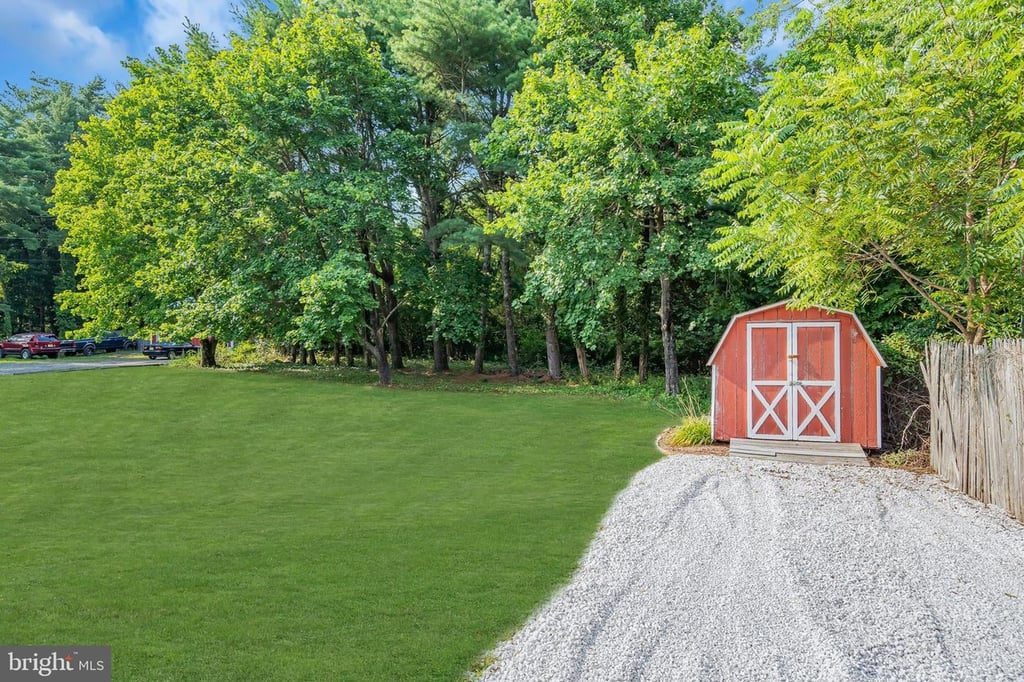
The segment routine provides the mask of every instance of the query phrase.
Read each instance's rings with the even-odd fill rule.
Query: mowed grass
[[[0,378],[4,408],[0,432],[0,642],[7,644],[110,644],[114,680],[458,680],[496,641],[508,635],[570,575],[609,504],[633,473],[657,458],[652,438],[672,417],[642,404],[588,397],[428,392],[380,389],[271,375],[156,367]]]

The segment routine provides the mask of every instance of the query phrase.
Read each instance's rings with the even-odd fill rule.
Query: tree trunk
[[[391,386],[392,374],[388,359],[385,338],[389,309],[385,278],[390,266],[375,259],[371,253],[371,245],[380,246],[369,233],[362,233],[360,240],[360,244],[364,259],[371,277],[368,286],[368,292],[376,306],[364,312],[364,324],[362,337],[364,349],[368,363],[371,358],[376,361],[379,385]]]
[[[378,367],[378,382],[380,386],[390,387],[392,383],[392,373],[384,347],[384,334],[378,329],[376,348],[379,350],[374,354],[376,358]]]
[[[441,237],[437,235],[435,229],[442,219],[445,201],[451,191],[444,177],[438,177],[437,168],[431,164],[423,165],[413,181],[419,204],[421,237],[428,250],[428,267],[436,272],[441,262]],[[420,99],[417,103],[417,118],[424,134],[421,139],[427,158],[434,154],[434,148],[447,133],[441,120],[443,113],[437,104],[426,99]],[[431,313],[431,325],[433,344],[433,371],[438,373],[450,370],[444,339],[440,336],[436,316]]]
[[[384,335],[383,331],[378,329],[374,335],[376,343],[364,342],[364,351],[375,360],[378,367],[378,385],[386,387],[392,385],[392,374],[384,344]]]
[[[486,346],[488,306],[488,293],[490,287],[486,287],[480,306],[480,316],[479,333],[474,356],[474,372],[481,375],[484,371],[484,359]],[[492,248],[490,242],[485,239],[481,247],[482,271],[485,283],[490,281],[491,255]]]
[[[643,285],[641,297],[641,305],[639,325],[640,331],[640,347],[638,365],[638,381],[642,384],[647,382],[648,378],[648,373],[650,338],[650,311],[652,295],[652,290],[651,283],[645,282]]]
[[[364,347],[377,363],[378,380],[379,386],[390,386],[392,382],[392,374],[385,346],[385,331],[386,323],[383,322],[380,307],[371,310],[368,314],[370,326],[365,336]],[[378,302],[378,306],[382,305],[382,292],[376,284],[371,284],[371,293]]]
[[[336,339],[333,344],[333,367],[341,367],[340,357],[341,359],[341,350],[342,342],[338,339]]]
[[[582,344],[576,343],[575,348],[579,369],[582,381],[586,383],[590,383],[591,377],[586,356],[586,349]]]
[[[638,364],[638,382],[643,385],[648,379],[649,354],[650,342],[650,312],[652,304],[652,282],[644,281],[642,285],[641,296],[639,325],[640,337],[640,344]],[[644,265],[650,240],[650,225],[645,223],[642,233],[640,267]]]
[[[217,367],[216,358],[217,339],[212,336],[207,336],[201,340],[201,367],[208,368],[213,368]]]
[[[624,361],[624,351],[626,316],[626,307],[627,305],[625,288],[620,287],[616,293],[615,326],[615,357],[613,373],[613,377],[615,381],[621,381]]]
[[[544,316],[546,324],[546,344],[548,373],[551,379],[556,380],[562,380],[561,362],[557,328],[556,305],[551,305],[545,312]]]
[[[304,346],[299,346],[299,363],[303,366],[308,366],[308,349]]]
[[[424,214],[423,235],[429,251],[429,261],[430,267],[436,270],[441,260],[440,249],[440,240],[435,236],[430,236],[433,229],[437,225],[440,214],[440,204],[435,198],[432,188],[427,183],[420,191]],[[431,321],[433,346],[433,371],[438,373],[450,371],[449,359],[445,343],[439,332],[437,320],[433,313]]]
[[[293,344],[290,349],[290,360],[292,364],[297,364],[298,358],[300,347]]]
[[[350,368],[355,367],[354,352],[353,345],[346,342],[345,346],[346,366]]]
[[[501,247],[501,271],[503,295],[503,306],[505,321],[506,341],[509,371],[512,376],[518,376],[520,372],[518,357],[516,332],[514,325],[512,298],[511,258],[507,247]]]
[[[373,369],[373,354],[370,349],[372,345],[370,336],[371,320],[371,316],[369,312],[364,312],[364,320],[365,326],[361,329],[360,334],[363,350],[364,362],[366,369]]]
[[[403,369],[404,365],[399,336],[399,319],[398,302],[389,284],[385,289],[388,311],[387,328],[389,345],[391,354],[391,367],[394,369]]]
[[[982,345],[985,341],[987,329],[984,325],[980,325],[972,321],[968,321],[965,333],[963,335],[965,343],[972,345]]]
[[[309,349],[308,354],[309,360],[309,364],[312,366],[317,366],[316,349]]]
[[[665,391],[668,396],[679,395],[679,379],[678,366],[675,347],[675,341],[674,326],[672,318],[672,305],[671,278],[666,272],[660,276],[661,290],[661,302],[659,310],[659,315],[661,319],[661,329],[665,371]]]
[[[433,372],[447,372],[450,368],[445,340],[440,335],[438,331],[436,322],[432,322],[433,334]]]

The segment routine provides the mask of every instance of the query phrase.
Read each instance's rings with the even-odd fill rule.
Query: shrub
[[[261,340],[254,341],[244,340],[235,343],[232,348],[225,344],[218,345],[218,362],[224,366],[233,367],[259,366],[283,360],[283,356],[275,345],[269,342]]]
[[[928,470],[930,467],[930,456],[927,449],[903,449],[883,453],[880,460],[888,467],[906,469],[914,471]]]
[[[883,338],[879,345],[879,349],[888,364],[883,387],[883,421],[884,445],[900,450],[919,450],[925,446],[930,434],[930,422],[928,393],[920,367],[927,338],[903,332],[896,332]]]
[[[707,416],[692,416],[684,418],[680,426],[674,428],[667,438],[665,443],[674,447],[682,447],[711,444],[713,441],[710,420]]]

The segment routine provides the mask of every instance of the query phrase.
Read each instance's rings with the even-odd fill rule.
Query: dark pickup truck
[[[199,347],[191,343],[182,343],[158,342],[143,345],[142,353],[151,359],[156,359],[162,357],[170,359],[181,356],[185,354],[198,352]]]
[[[128,337],[115,333],[107,333],[101,339],[89,338],[70,340],[62,340],[60,344],[60,352],[66,355],[80,355],[90,356],[99,350],[107,353],[129,348],[134,344]]]

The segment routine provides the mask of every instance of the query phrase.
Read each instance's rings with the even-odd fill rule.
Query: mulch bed
[[[729,448],[728,443],[715,443],[708,445],[700,445],[680,447],[668,445],[665,441],[672,430],[670,427],[661,432],[656,439],[656,446],[662,454],[669,455],[704,455],[727,456]]]
[[[665,442],[673,429],[670,427],[658,434],[655,444],[658,450],[664,455],[699,455],[728,456],[729,448],[728,443],[717,442],[709,445],[702,445],[679,447],[669,445]],[[921,451],[916,457],[901,465],[888,464],[876,453],[872,453],[867,457],[869,466],[874,467],[900,469],[917,474],[932,474],[936,473],[929,465],[927,451]]]

